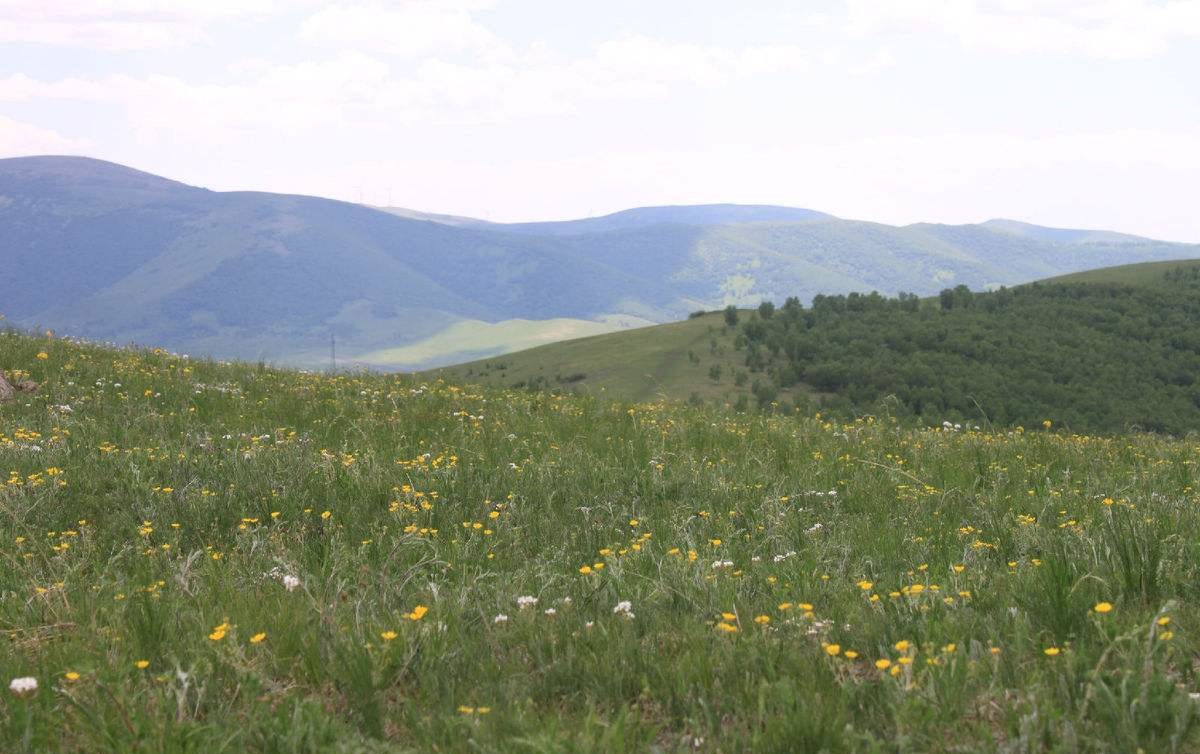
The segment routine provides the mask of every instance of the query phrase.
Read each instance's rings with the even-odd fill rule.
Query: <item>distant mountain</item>
[[[1200,256],[1200,247],[1091,231],[1063,231],[1005,221],[959,226],[921,224],[903,227],[844,220],[807,209],[730,205],[637,208],[597,218],[543,223],[502,224],[393,208],[379,209],[321,198],[249,192],[210,192],[100,160],[73,157],[31,157],[0,160],[0,312],[18,326],[44,327],[97,339],[158,345],[181,351],[307,365],[326,364],[331,333],[345,363],[363,362],[386,367],[430,366],[512,350],[512,346],[571,334],[676,319],[695,309],[852,291],[935,293],[944,287],[1012,284],[1102,266]]]

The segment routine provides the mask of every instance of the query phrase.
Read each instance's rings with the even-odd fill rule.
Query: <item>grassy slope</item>
[[[474,320],[461,321],[425,339],[403,347],[383,349],[352,357],[351,362],[384,369],[412,369],[471,356],[487,356],[532,348],[544,344],[616,331],[622,329],[622,323],[618,321],[601,322],[564,318],[543,320],[514,319],[491,323]]]
[[[449,379],[500,387],[527,386],[542,377],[541,385],[552,388],[604,393],[625,400],[687,399],[694,394],[708,401],[732,403],[739,394],[749,394],[750,382],[740,388],[733,385],[732,375],[743,368],[743,354],[733,348],[733,336],[724,326],[721,313],[711,313],[700,318],[562,342],[431,371],[427,375],[442,375]],[[1200,265],[1200,259],[1125,265],[1048,279],[1044,282],[1099,282],[1153,285],[1167,270]],[[722,379],[714,383],[707,374],[713,364],[722,367]],[[689,351],[699,358],[698,364],[688,360]],[[584,374],[582,379],[566,381],[566,377]],[[710,348],[715,339],[717,352]]]
[[[1052,283],[1111,283],[1131,285],[1153,285],[1159,282],[1164,274],[1172,269],[1200,267],[1200,259],[1185,259],[1183,260],[1165,261],[1123,265],[1084,271],[1050,278],[1041,282]]]
[[[0,682],[32,675],[40,689],[23,698],[0,688],[0,747],[7,752],[107,751],[222,752],[596,751],[763,752],[1197,751],[1195,675],[1200,574],[1200,451],[1195,442],[1134,435],[1110,440],[1057,433],[950,433],[649,405],[608,405],[595,399],[469,390],[393,376],[299,374],[0,335],[0,363],[43,382],[43,392],[0,407],[0,532]]]
[[[602,394],[625,400],[648,401],[663,399],[687,400],[694,395],[707,402],[735,403],[740,395],[750,396],[751,381],[741,386],[735,384],[734,373],[744,371],[740,353],[734,349],[732,333],[725,327],[722,314],[717,312],[674,323],[634,329],[555,343],[514,353],[429,371],[426,376],[499,387],[520,387],[537,386]],[[713,366],[721,367],[721,377],[715,381],[709,375]]]

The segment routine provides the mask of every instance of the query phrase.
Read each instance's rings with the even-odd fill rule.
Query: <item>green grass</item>
[[[1161,284],[1164,274],[1172,270],[1200,267],[1200,259],[1181,259],[1183,260],[1138,263],[1090,270],[1055,277],[1039,282],[1050,283],[1107,283],[1131,285],[1156,285]]]
[[[1200,582],[1200,445],[1148,435],[1088,437],[1052,431],[947,432],[898,426],[886,417],[844,424],[797,417],[456,386],[404,376],[306,374],[124,351],[0,334],[0,364],[43,383],[40,393],[0,406],[0,682],[32,675],[40,688],[23,698],[0,687],[0,749],[6,752],[577,752],[728,752],[1197,751],[1196,604]]]
[[[591,393],[628,401],[685,400],[734,405],[741,398],[751,401],[753,381],[742,363],[744,355],[734,347],[735,332],[725,326],[721,311],[678,322],[632,329],[549,344],[514,353],[424,372],[423,377],[506,388],[534,388]],[[781,397],[792,397],[800,391],[786,392]],[[744,382],[737,376],[745,373]]]
[[[481,355],[491,355],[527,349],[548,343],[610,332],[638,324],[645,325],[650,323],[632,318],[611,317],[603,321],[595,321],[565,318],[542,320],[515,319],[492,323],[475,320],[459,321],[429,337],[407,346],[379,350],[352,357],[351,361],[378,368],[405,369],[419,368],[427,364],[460,361]]]

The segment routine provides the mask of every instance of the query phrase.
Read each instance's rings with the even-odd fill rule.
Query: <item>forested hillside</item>
[[[1177,266],[1155,275],[1154,284],[1092,283],[1045,283],[976,294],[961,286],[928,301],[909,295],[890,298],[877,295],[818,296],[807,309],[794,297],[777,309],[769,303],[741,319],[739,345],[745,348],[746,367],[769,378],[761,391],[768,400],[772,390],[803,383],[824,396],[819,403],[827,410],[846,414],[892,411],[935,424],[946,420],[971,424],[1032,425],[1052,421],[1085,431],[1117,431],[1131,427],[1179,434],[1200,428],[1200,266]]]

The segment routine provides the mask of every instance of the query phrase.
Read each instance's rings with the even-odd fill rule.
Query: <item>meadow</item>
[[[881,411],[854,421],[473,387],[395,375],[301,373],[0,333],[0,367],[42,383],[39,392],[0,406],[0,752],[621,752],[1197,752],[1196,601],[1200,587],[1200,439],[1150,435],[1082,436],[1058,429],[1053,415],[1029,427],[911,426]]]

